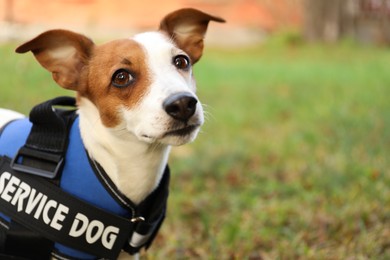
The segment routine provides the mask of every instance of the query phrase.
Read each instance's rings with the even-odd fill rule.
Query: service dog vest
[[[159,187],[140,204],[136,206],[116,188],[98,163],[90,159],[82,143],[79,127],[79,118],[76,117],[70,128],[65,156],[61,171],[61,177],[59,181],[60,192],[57,187],[44,178],[21,172],[12,164],[18,164],[18,153],[31,136],[32,123],[25,119],[17,120],[9,123],[0,133],[0,253],[10,255],[9,251],[14,252],[16,246],[18,251],[26,251],[24,257],[29,257],[29,252],[18,246],[18,239],[26,239],[18,235],[9,235],[22,225],[33,231],[54,242],[52,256],[73,259],[95,259],[100,258],[115,259],[122,249],[132,254],[138,252],[143,246],[148,249],[165,217],[166,205],[168,195],[169,171],[167,167]],[[40,254],[36,259],[43,259]]]

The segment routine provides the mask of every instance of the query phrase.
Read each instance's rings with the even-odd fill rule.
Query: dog
[[[54,81],[63,88],[76,91],[77,109],[79,120],[79,129],[83,145],[89,156],[102,167],[116,188],[127,198],[137,206],[159,186],[165,170],[171,146],[179,146],[193,141],[197,136],[200,129],[204,122],[203,108],[196,94],[196,85],[191,68],[202,56],[204,45],[204,37],[210,21],[226,22],[221,18],[190,8],[186,8],[172,12],[163,18],[158,31],[141,33],[131,38],[115,40],[101,45],[96,45],[88,38],[80,34],[66,30],[49,30],[16,48],[17,53],[32,52],[39,63],[52,74]],[[23,115],[13,111],[2,109],[0,113],[0,127],[12,120],[23,118]]]

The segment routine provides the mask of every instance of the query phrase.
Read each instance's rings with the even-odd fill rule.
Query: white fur
[[[177,48],[161,32],[137,34],[134,39],[142,45],[147,55],[147,64],[151,74],[151,85],[147,93],[138,105],[130,109],[123,107],[119,110],[121,120],[120,124],[114,128],[107,128],[101,122],[97,108],[87,98],[81,98],[79,102],[80,128],[84,144],[91,157],[100,163],[119,190],[135,203],[139,203],[156,188],[160,181],[165,168],[170,150],[170,145],[180,145],[195,139],[199,128],[193,131],[190,135],[181,137],[175,136],[163,136],[168,132],[184,127],[184,122],[181,126],[165,112],[162,105],[165,99],[171,95],[180,92],[187,92],[195,97],[195,85],[191,71],[185,72],[178,71],[171,62],[173,57],[184,52]],[[204,120],[202,107],[198,101],[196,112],[189,121],[188,125],[202,126]]]
[[[174,65],[176,55],[187,55],[183,50],[187,51],[193,62],[197,62],[203,49],[202,39],[207,29],[207,21],[225,22],[222,18],[215,17],[194,9],[186,8],[168,14],[161,22],[160,31],[139,34],[131,38],[142,47],[144,54],[138,50],[132,54],[139,55],[132,61],[124,59],[118,63],[118,57],[124,57],[126,52],[130,52],[133,48],[119,48],[128,42],[134,45],[133,41],[113,41],[110,46],[94,47],[93,43],[83,36],[66,30],[53,30],[42,34],[15,49],[19,54],[32,50],[36,58],[47,70],[53,73],[53,78],[61,87],[78,91],[78,110],[80,121],[79,127],[83,143],[90,156],[102,166],[110,178],[120,191],[136,204],[142,202],[159,184],[166,166],[171,146],[182,145],[195,139],[204,120],[203,109],[195,94],[196,86],[190,67],[178,68]],[[113,74],[112,68],[126,64],[142,69],[135,70],[135,80],[125,84],[116,84],[122,82],[124,74]],[[7,110],[0,110],[0,127],[11,120],[23,117],[23,115]],[[111,78],[110,88],[120,88],[103,92]],[[127,91],[128,96],[118,96],[121,90]],[[134,93],[130,88],[133,82],[138,89]],[[129,259],[123,252],[118,259]],[[145,62],[136,63],[141,57],[145,57]],[[193,111],[194,98],[197,102],[195,111]],[[170,39],[167,35],[170,35],[176,39]],[[142,80],[136,82],[139,75]],[[135,260],[140,257],[136,253]],[[130,75],[134,71],[127,71]],[[105,94],[114,96],[101,96]],[[100,116],[104,116],[104,122]]]
[[[17,112],[5,109],[1,109],[0,107],[0,128],[4,125],[10,121],[17,119],[22,118],[25,116]]]
[[[158,184],[161,178],[168,156],[170,150],[169,146],[156,144],[149,144],[141,141],[135,136],[126,130],[121,126],[111,129],[107,128],[101,123],[97,109],[88,99],[82,97],[79,107],[81,135],[85,146],[91,157],[101,164],[110,178],[122,193],[132,200],[135,204],[141,202]]]
[[[137,108],[138,112],[129,111],[125,111],[125,118],[131,118],[128,122],[128,130],[133,132],[141,140],[151,143],[157,141],[168,144],[175,145],[180,145],[192,140],[196,137],[198,130],[194,131],[191,135],[185,138],[171,137],[164,137],[164,134],[173,130],[177,130],[173,125],[173,120],[162,108],[162,104],[164,100],[173,94],[181,92],[187,92],[197,99],[195,94],[196,88],[195,82],[192,76],[192,70],[186,71],[181,71],[175,68],[171,62],[174,56],[184,53],[183,51],[177,48],[167,37],[160,33],[156,32],[150,32],[137,35],[133,38],[143,46],[147,54],[147,64],[152,73],[152,82],[149,93],[144,98]],[[202,125],[204,121],[202,107],[198,101],[195,114],[189,120],[188,125]]]
[[[166,165],[171,145],[180,145],[192,141],[196,136],[204,120],[203,115],[203,109],[198,101],[196,111],[187,123],[181,123],[176,121],[165,112],[162,104],[170,95],[181,92],[186,92],[196,98],[195,91],[195,82],[192,77],[192,71],[180,71],[172,63],[173,57],[184,52],[179,49],[165,36],[158,32],[150,32],[137,35],[133,38],[144,47],[147,58],[146,62],[151,73],[151,84],[149,90],[138,104],[130,109],[121,106],[118,111],[121,120],[120,124],[113,128],[107,128],[101,121],[97,107],[87,98],[79,97],[78,110],[80,118],[80,129],[83,142],[91,157],[100,164],[120,191],[135,203],[139,203],[156,188],[160,181]],[[171,136],[166,134],[190,125],[198,127],[192,133],[186,136]],[[0,123],[4,123],[12,119],[23,117],[22,115],[8,110],[1,110]]]

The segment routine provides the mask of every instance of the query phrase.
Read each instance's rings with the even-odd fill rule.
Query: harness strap
[[[118,202],[132,211],[133,217],[130,221],[134,224],[132,232],[127,243],[124,245],[123,250],[132,255],[140,251],[141,248],[148,249],[151,245],[161,226],[165,218],[166,214],[167,202],[169,194],[170,170],[168,166],[166,166],[163,176],[157,188],[146,198],[139,205],[135,205],[119,191],[108,177],[101,165],[93,161],[90,163],[95,166],[97,172],[96,177],[104,183],[113,198],[116,198]]]
[[[113,259],[117,258],[121,250],[127,242],[134,224],[130,221],[97,208],[74,197],[65,192],[45,179],[22,173],[13,170],[10,166],[10,158],[4,157],[0,157],[0,207],[3,212],[14,220],[30,230],[32,230],[51,240],[76,249],[104,258]],[[18,240],[14,247],[20,247]]]
[[[50,259],[50,254],[54,245],[48,239],[56,242],[56,250],[59,244],[100,257],[115,259],[122,249],[131,254],[137,253],[143,247],[148,248],[151,244],[164,219],[167,203],[170,170],[167,166],[158,188],[138,205],[135,205],[116,189],[100,165],[96,166],[101,176],[97,174],[98,179],[103,178],[102,185],[111,186],[105,190],[110,193],[114,190],[112,197],[117,199],[120,206],[124,200],[125,208],[130,208],[133,217],[128,220],[92,206],[63,191],[58,186],[62,172],[69,139],[69,133],[76,116],[75,109],[64,109],[63,106],[75,106],[75,99],[67,97],[60,97],[46,102],[35,107],[30,114],[30,120],[33,124],[25,145],[21,147],[12,161],[7,157],[0,157],[0,211],[12,220],[8,227],[0,226],[0,259],[4,259],[2,253],[10,257],[28,257],[28,259]],[[34,249],[38,248],[43,248],[35,255]],[[21,245],[30,245],[23,248],[23,254],[20,250]]]
[[[170,171],[168,166],[167,166],[158,188],[143,201],[137,208],[137,214],[141,216],[145,216],[148,221],[142,221],[137,224],[135,231],[129,242],[124,249],[126,251],[133,254],[139,251],[141,247],[149,248],[158,232],[158,231],[164,220],[166,215],[166,210],[169,193]]]
[[[59,97],[38,105],[33,108],[29,118],[33,125],[27,140],[24,146],[20,148],[18,152],[10,164],[13,170],[49,178],[52,183],[59,185],[60,177],[66,151],[69,131],[75,117],[75,99],[68,97]],[[50,259],[52,250],[54,243],[38,233],[18,224],[13,219],[7,229],[1,231],[0,244],[2,248],[0,252],[4,252],[8,257],[15,256],[26,257],[29,259]],[[63,109],[69,106],[73,107],[70,109]],[[7,256],[1,255],[2,259]],[[56,109],[55,106],[60,107]],[[7,124],[2,130],[6,128]]]
[[[28,230],[24,227],[17,223],[13,221],[11,221],[9,229],[3,234],[6,234],[6,239],[4,242],[5,247],[4,251],[8,256],[12,256],[25,257],[26,259],[35,260],[50,259],[51,250],[53,246],[53,242],[44,238],[35,232]],[[0,259],[5,259],[1,255]]]
[[[30,113],[30,120],[33,124],[31,131],[27,139],[26,143],[18,152],[11,164],[13,169],[19,171],[52,179],[59,179],[63,165],[68,141],[68,137],[71,126],[75,116],[75,99],[70,97],[59,97],[43,103],[34,107]],[[69,106],[73,107],[71,110],[62,109]],[[55,106],[61,106],[62,108],[56,109]]]

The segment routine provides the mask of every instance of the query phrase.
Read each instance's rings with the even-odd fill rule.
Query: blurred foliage
[[[339,259],[390,259],[390,162],[388,158],[390,147],[390,117],[386,114],[390,109],[390,52],[386,49],[373,49],[352,44],[330,45],[313,45],[302,43],[299,35],[292,31],[277,35],[262,46],[239,49],[208,49],[194,71],[198,85],[198,94],[205,107],[207,120],[199,137],[193,144],[174,148],[171,156],[172,180],[168,217],[154,245],[142,257],[146,259]],[[38,65],[30,55],[16,55],[8,45],[0,48],[0,105],[26,112],[36,103],[57,95],[70,93],[56,87],[49,74]]]

